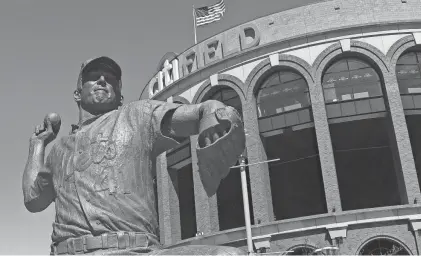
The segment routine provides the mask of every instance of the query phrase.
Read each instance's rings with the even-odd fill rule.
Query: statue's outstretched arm
[[[245,137],[243,125],[240,115],[235,109],[215,100],[209,100],[202,103],[194,105],[183,105],[177,108],[172,113],[171,110],[163,120],[161,128],[163,135],[174,138],[186,137],[198,134],[197,153],[200,176],[204,185],[205,189],[209,196],[213,195],[216,191],[221,179],[225,178],[228,174],[231,166],[235,165],[240,154],[242,154],[245,148]]]
[[[163,133],[163,135],[169,136],[177,138],[183,137],[187,137],[198,134],[199,132],[201,120],[215,112],[218,109],[225,109],[226,106],[222,103],[218,101],[214,100],[209,100],[199,104],[183,105],[177,108],[172,112],[168,112],[166,116],[163,119],[161,130]],[[221,133],[224,128],[227,129],[228,127],[221,126]],[[214,126],[218,126],[217,123],[213,123]]]
[[[23,175],[22,184],[25,207],[31,212],[40,212],[47,208],[55,198],[55,193],[53,183],[51,170],[44,164],[45,146],[56,137],[56,132],[54,132],[50,121],[46,120],[45,124],[36,127],[34,134],[30,138],[29,154]]]

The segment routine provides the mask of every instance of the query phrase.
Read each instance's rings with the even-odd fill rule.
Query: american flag
[[[214,22],[221,19],[225,11],[225,7],[224,0],[221,0],[220,2],[214,5],[197,8],[194,9],[195,12],[196,24],[197,27],[203,25]]]

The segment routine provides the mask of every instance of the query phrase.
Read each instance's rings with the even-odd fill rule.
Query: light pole
[[[251,227],[249,204],[248,191],[246,173],[246,166],[255,165],[263,163],[271,162],[280,160],[281,159],[276,159],[265,161],[254,163],[245,164],[245,157],[243,154],[239,157],[239,161],[240,165],[230,167],[233,168],[240,168],[241,177],[242,193],[243,199],[244,213],[246,230],[247,242],[248,254],[253,254],[253,245]]]
[[[242,187],[243,204],[244,208],[244,213],[246,230],[247,240],[248,253],[251,254],[253,251],[252,235],[251,230],[251,224],[249,207],[248,192],[247,182],[246,175],[246,170],[245,159],[244,155],[241,155],[239,160],[240,164],[241,181]]]

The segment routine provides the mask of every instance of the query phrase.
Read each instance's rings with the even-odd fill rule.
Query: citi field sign
[[[172,85],[176,81],[216,61],[250,48],[258,46],[260,42],[260,32],[254,24],[249,24],[240,28],[234,37],[228,37],[220,34],[194,46],[181,54],[170,59],[162,59],[159,64],[159,72],[148,82],[149,98],[151,98],[166,88]],[[228,50],[228,44],[236,46]]]

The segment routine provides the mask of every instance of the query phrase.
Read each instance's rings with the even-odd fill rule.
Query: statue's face
[[[121,98],[121,94],[120,81],[112,73],[98,69],[92,69],[82,75],[82,86],[79,90],[79,97],[75,97],[76,101],[80,102],[82,108],[89,112],[94,113],[102,113],[110,111],[117,108],[119,106]]]

